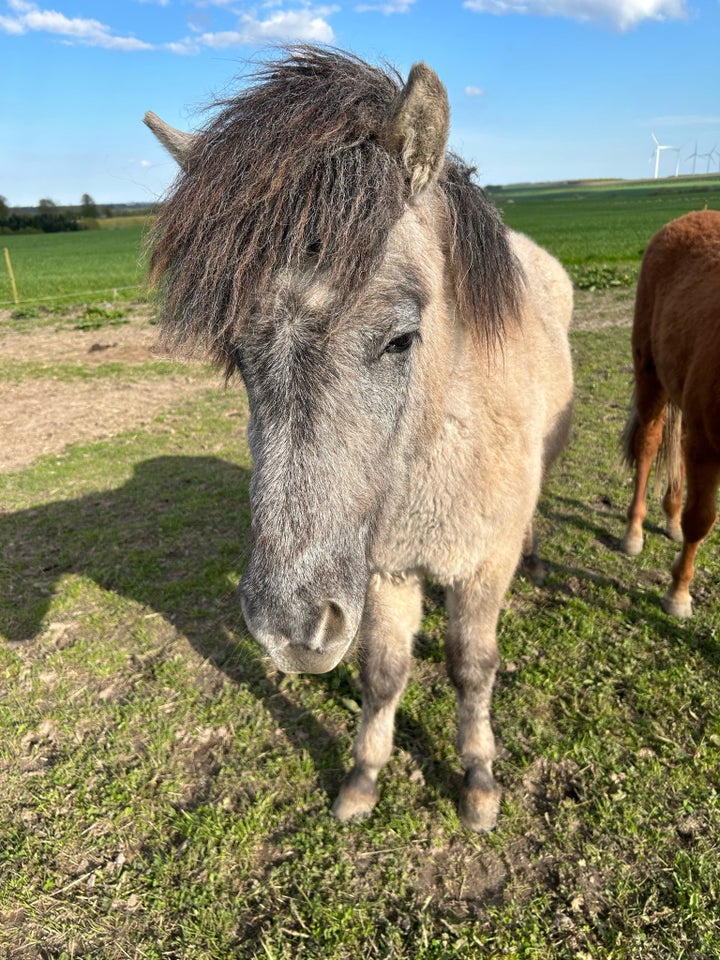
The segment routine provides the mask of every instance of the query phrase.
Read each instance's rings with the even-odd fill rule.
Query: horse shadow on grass
[[[59,580],[70,573],[87,577],[103,589],[145,605],[171,623],[204,658],[236,684],[244,685],[270,713],[296,749],[310,752],[321,788],[332,797],[341,783],[347,759],[338,737],[283,691],[282,677],[262,654],[243,642],[241,654],[235,638],[247,635],[232,585],[249,553],[251,540],[248,495],[250,471],[215,457],[164,456],[137,463],[132,476],[123,486],[14,512],[0,512],[0,582],[5,581],[0,599],[0,635],[15,644],[29,641],[41,634]],[[411,750],[431,758],[438,748],[430,734],[399,712],[399,745],[412,742]],[[342,665],[330,674],[310,677],[308,681],[331,697],[356,696],[349,669]],[[425,782],[450,795],[455,773],[435,759],[430,761]]]
[[[565,583],[577,582],[588,586],[588,604],[605,608],[613,616],[622,605],[624,617],[633,625],[647,624],[670,642],[695,649],[713,666],[720,667],[720,645],[715,629],[700,625],[697,617],[683,621],[668,615],[662,608],[660,600],[670,582],[670,563],[678,547],[667,536],[663,526],[648,519],[644,525],[645,536],[673,547],[664,566],[661,562],[653,573],[645,572],[645,578],[652,581],[652,588],[637,588],[639,575],[635,558],[627,557],[621,550],[621,540],[625,525],[625,511],[616,512],[610,503],[593,519],[587,503],[565,496],[554,496],[542,502],[542,514],[554,525],[591,534],[601,550],[608,550],[622,562],[622,570],[617,574],[609,571],[600,554],[592,569],[568,563],[547,565],[555,579]],[[698,591],[702,580],[702,551],[711,549],[711,544],[707,541],[701,548],[696,585]],[[609,588],[610,595],[617,598],[615,606],[601,599],[598,588]],[[619,535],[611,532],[613,525],[620,531]],[[563,591],[561,586],[556,595],[561,598]],[[702,609],[696,605],[695,614]]]

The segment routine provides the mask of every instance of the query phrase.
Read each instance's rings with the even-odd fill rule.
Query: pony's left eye
[[[405,353],[410,347],[415,339],[418,335],[417,331],[411,331],[399,335],[391,340],[387,345],[383,352],[387,354],[398,354]]]

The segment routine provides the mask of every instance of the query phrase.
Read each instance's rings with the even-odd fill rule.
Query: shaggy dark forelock
[[[382,128],[401,89],[400,76],[334,50],[297,46],[283,60],[266,65],[237,97],[218,103],[219,112],[196,139],[191,156],[160,211],[151,238],[150,277],[159,287],[165,333],[176,344],[196,343],[224,364],[253,306],[264,296],[278,270],[312,264],[341,302],[355,299],[381,263],[390,230],[403,214],[408,197],[407,178],[399,155],[390,153],[381,143]],[[447,250],[461,314],[473,318],[480,334],[492,337],[502,330],[503,317],[517,313],[519,272],[497,212],[470,178],[472,171],[450,156],[440,179],[448,210]]]

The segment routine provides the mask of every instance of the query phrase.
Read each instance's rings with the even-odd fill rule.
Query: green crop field
[[[140,297],[144,273],[142,250],[146,227],[134,223],[121,229],[92,230],[69,233],[0,236],[0,246],[9,249],[19,300],[22,304],[46,301],[51,302],[79,303],[100,299],[136,299]],[[14,306],[12,288],[4,258],[0,259],[0,308]]]
[[[491,196],[500,207],[508,225],[532,237],[562,260],[579,288],[630,285],[635,280],[642,253],[650,237],[665,222],[684,213],[707,206],[720,210],[720,177],[697,177],[674,180],[532,185],[488,188]],[[101,229],[76,233],[0,237],[0,245],[9,249],[21,305],[42,302],[77,303],[100,299],[135,299],[143,296],[143,240],[148,230],[148,217],[139,216],[100,221]],[[0,262],[0,308],[14,306],[12,287],[4,262]]]
[[[529,235],[561,260],[578,286],[627,285],[635,280],[640,259],[650,237],[666,222],[690,211],[705,208],[720,209],[720,176],[704,178],[683,178],[659,181],[585,183],[536,185],[491,188],[489,193],[502,210],[505,221],[511,227]]]

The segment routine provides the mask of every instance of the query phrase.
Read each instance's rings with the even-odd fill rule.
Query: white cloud
[[[64,37],[70,42],[126,51],[154,49],[152,45],[132,37],[123,37],[114,35],[109,27],[97,20],[82,18],[70,18],[55,10],[41,10],[36,4],[20,0],[9,0],[8,5],[15,15],[0,17],[0,29],[9,34],[20,35],[30,32],[45,32]]]
[[[26,29],[20,21],[19,19],[5,16],[0,16],[0,30],[6,33],[16,35],[21,35],[25,33]]]
[[[179,55],[197,55],[203,48],[223,49],[241,46],[279,42],[315,42],[329,44],[335,41],[335,34],[327,18],[341,9],[334,5],[313,5],[306,3],[297,9],[280,9],[286,0],[268,0],[264,5],[269,14],[263,18],[244,13],[236,20],[232,29],[213,32],[197,32],[197,35],[162,44],[161,48]],[[43,9],[29,0],[7,0],[10,15],[0,15],[0,31],[10,35],[19,36],[33,32],[49,33],[63,38],[66,42],[122,51],[152,50],[161,47],[130,36],[118,36],[105,24],[93,19],[69,17],[57,10]],[[217,6],[223,5],[230,0],[205,0]],[[165,5],[169,0],[141,0]],[[403,0],[406,5],[414,0]]]
[[[588,22],[607,23],[624,32],[646,19],[657,20],[684,18],[686,11],[686,0],[465,0],[464,5],[469,10],[480,13],[503,14],[529,14],[541,16],[556,16]]]
[[[377,11],[387,15],[398,13],[405,13],[409,11],[415,0],[387,0],[387,2],[381,3],[366,3],[360,4],[355,7],[356,11],[361,12]]]
[[[464,88],[465,96],[472,97],[479,97],[483,96],[485,92],[484,89],[473,85],[469,85]]]
[[[335,40],[333,29],[324,17],[336,11],[337,7],[325,7],[318,10],[280,11],[263,20],[247,15],[241,16],[238,29],[208,33],[202,33],[177,43],[167,44],[166,48],[175,53],[197,53],[201,47],[216,49],[272,42],[316,42],[330,44]]]

